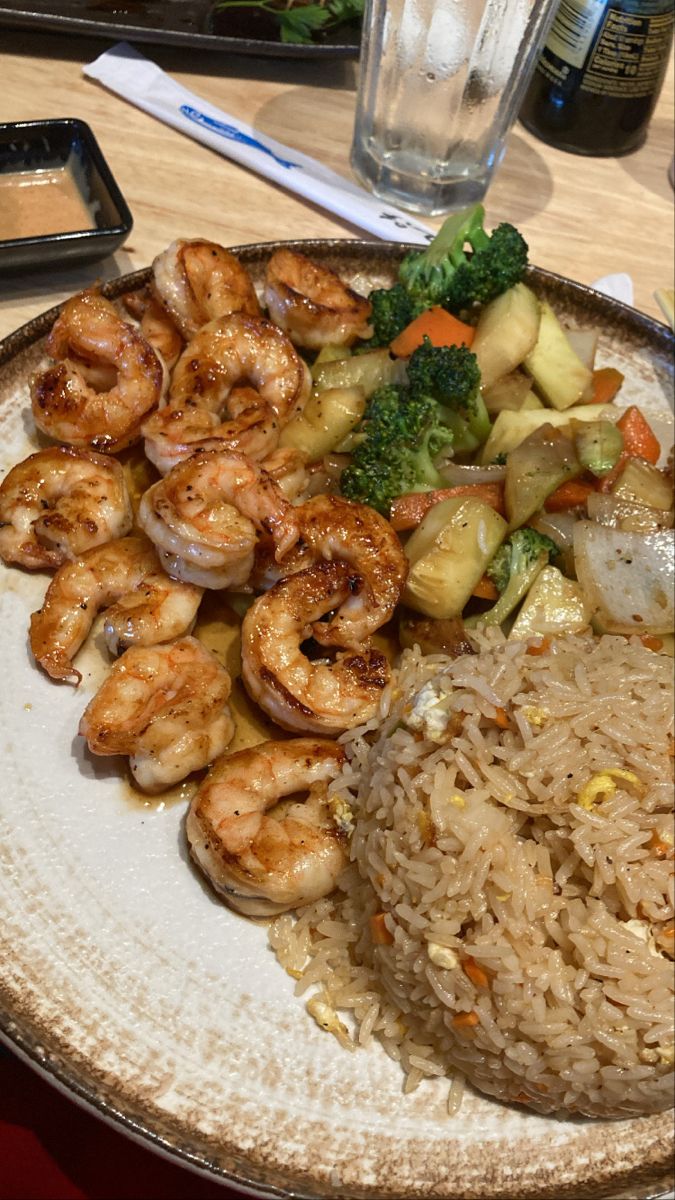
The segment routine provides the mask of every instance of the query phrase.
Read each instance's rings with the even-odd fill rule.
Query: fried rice
[[[624,1117],[662,1110],[673,1102],[673,763],[672,660],[643,646],[637,638],[584,635],[511,643],[497,630],[473,635],[476,653],[455,660],[405,651],[379,718],[343,736],[348,764],[331,786],[332,806],[351,830],[351,864],[333,895],[272,923],[270,941],[282,965],[296,977],[313,1016],[350,1048],[378,1040],[405,1072],[406,1091],[432,1076],[447,1078],[449,1111],[457,1108],[465,1081],[498,1100],[526,1104],[538,1111]]]

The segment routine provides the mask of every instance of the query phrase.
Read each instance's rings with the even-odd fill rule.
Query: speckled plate
[[[459,1118],[444,1116],[445,1089],[430,1082],[406,1098],[398,1069],[377,1046],[349,1054],[312,1022],[266,945],[266,929],[234,915],[213,896],[188,862],[183,834],[185,803],[133,799],[116,761],[88,757],[76,733],[80,716],[105,667],[95,640],[82,657],[84,679],[79,691],[49,682],[31,663],[26,637],[28,613],[41,605],[46,577],[4,570],[0,595],[3,678],[0,697],[4,766],[0,803],[0,1027],[7,1042],[58,1085],[115,1125],[186,1165],[260,1196],[470,1199],[652,1197],[666,1190],[672,1157],[672,1114],[619,1122],[545,1118],[468,1093]],[[529,282],[570,324],[603,328],[599,362],[617,365],[627,376],[621,397],[639,404],[661,422],[672,390],[672,336],[664,326],[570,281],[533,269]],[[53,309],[0,344],[0,474],[36,446],[28,399],[28,378],[42,356],[41,340],[55,318]],[[390,281],[405,247],[336,241],[297,243],[363,289]],[[237,248],[258,280],[273,246]],[[148,273],[138,273],[104,286],[111,297],[140,284]]]

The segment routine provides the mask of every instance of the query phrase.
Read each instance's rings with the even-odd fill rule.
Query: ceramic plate
[[[3,677],[0,700],[5,762],[0,808],[0,1026],[7,1041],[53,1081],[115,1124],[177,1160],[255,1193],[300,1197],[435,1198],[439,1200],[514,1198],[648,1197],[663,1191],[671,1161],[672,1115],[614,1122],[546,1118],[468,1093],[459,1118],[444,1116],[446,1089],[431,1082],[404,1097],[400,1072],[378,1046],[348,1054],[312,1021],[266,944],[266,928],[236,916],[220,903],[189,864],[184,835],[185,801],[141,800],[130,792],[117,761],[87,756],[76,733],[81,713],[106,668],[95,638],[78,662],[85,675],[79,690],[53,684],[32,665],[27,645],[28,614],[42,603],[46,577],[5,570],[0,598]],[[622,395],[662,420],[672,383],[672,338],[666,327],[578,285],[533,269],[529,282],[571,325],[602,327],[600,362],[618,366],[627,376]],[[54,318],[54,309],[14,334],[0,346],[0,474],[35,448],[27,381],[42,357],[42,339]],[[343,241],[294,243],[331,264],[361,290],[391,281],[404,247]],[[259,282],[271,246],[237,248]],[[105,285],[110,296],[140,284],[145,272]]]

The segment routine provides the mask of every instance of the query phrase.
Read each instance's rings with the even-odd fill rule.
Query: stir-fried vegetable
[[[488,389],[521,365],[537,343],[540,323],[540,311],[538,301],[530,289],[524,283],[519,283],[486,306],[480,315],[472,348],[478,360],[483,389]]]
[[[404,493],[434,489],[444,484],[435,461],[444,449],[461,452],[475,449],[489,432],[490,422],[479,392],[480,377],[474,356],[464,347],[433,347],[427,339],[408,360],[407,386],[390,386],[377,390],[367,406],[361,431],[363,436],[341,478],[341,491],[350,499],[369,504],[385,515],[389,515],[394,498]]]
[[[527,266],[527,246],[521,234],[511,225],[504,223],[488,235],[484,228],[485,211],[480,204],[447,218],[438,234],[424,251],[408,253],[402,262],[399,273],[400,280],[412,300],[414,315],[438,304],[457,314],[471,310],[476,305],[484,305],[520,281]],[[473,252],[469,258],[466,252],[467,244]]]
[[[364,385],[368,400],[363,418],[337,447],[351,453],[339,479],[343,495],[379,509],[401,533],[410,566],[405,602],[414,612],[401,627],[408,645],[415,638],[440,648],[442,624],[463,619],[467,625],[500,624],[514,636],[584,629],[592,618],[598,626],[624,633],[641,627],[650,636],[672,626],[672,608],[660,591],[673,556],[673,480],[656,467],[662,450],[647,420],[636,406],[612,407],[625,376],[613,366],[595,366],[601,330],[566,330],[552,308],[523,282],[528,247],[510,225],[486,233],[481,205],[449,217],[428,248],[405,255],[395,285],[371,292],[373,338],[313,368],[319,387]],[[636,568],[617,544],[626,535],[635,538]],[[362,361],[367,383],[351,374]]]
[[[540,393],[550,406],[559,410],[564,410],[578,403],[591,400],[593,395],[592,373],[583,363],[572,347],[551,306],[543,300],[540,304],[540,318],[538,338],[533,348],[524,359],[524,366],[535,382]]]
[[[592,521],[579,521],[575,529],[574,550],[578,579],[597,619],[600,628],[608,632],[661,634],[672,632],[674,619],[673,584],[675,565],[675,542],[672,532],[664,530],[646,534],[618,530]]]
[[[432,508],[406,543],[404,550],[411,566],[403,601],[416,610],[431,617],[448,618],[460,615],[506,534],[506,521],[485,502],[468,498],[456,497],[441,502]]]
[[[475,355],[462,346],[433,346],[427,337],[410,358],[407,371],[409,389],[415,397],[424,396],[432,399],[442,408],[442,419],[452,432],[452,446],[455,454],[467,454],[478,448],[488,437],[491,427],[490,419],[480,392],[480,372]]]
[[[470,619],[473,624],[502,624],[525,596],[541,571],[550,561],[558,556],[558,547],[550,538],[529,527],[525,527],[515,531],[499,549],[487,568],[487,574],[497,587],[500,597],[491,609]]]
[[[435,488],[444,482],[433,462],[444,447],[452,445],[453,433],[445,424],[439,407],[431,397],[413,394],[403,387],[389,386],[380,389],[373,395],[366,409],[363,427],[364,438],[353,452],[350,463],[341,476],[341,491],[347,498],[367,504],[388,517],[394,498],[404,492]]]
[[[576,453],[574,443],[563,431],[546,423],[536,430],[508,455],[506,466],[505,485],[505,507],[510,529],[515,529],[526,523],[533,514],[542,508],[548,496],[560,486],[581,473],[583,468]]]

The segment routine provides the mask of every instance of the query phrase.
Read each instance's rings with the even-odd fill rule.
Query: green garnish
[[[280,7],[275,0],[220,0],[216,7],[218,11],[236,8],[259,9],[271,16],[278,25],[281,42],[289,44],[312,44],[316,33],[323,33],[340,25],[359,20],[363,16],[364,0],[321,0],[317,3],[299,4],[289,0],[287,7]]]

